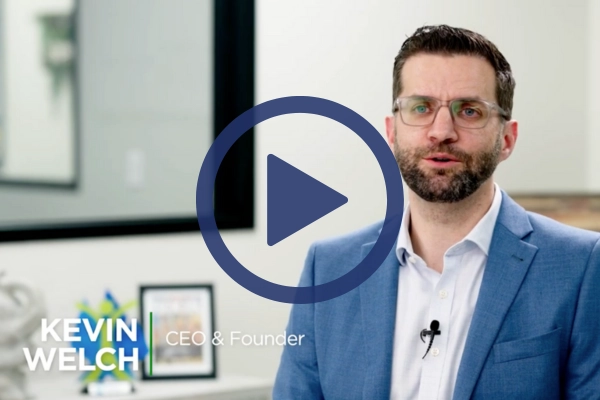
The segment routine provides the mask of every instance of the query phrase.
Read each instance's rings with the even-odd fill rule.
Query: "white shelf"
[[[130,395],[98,397],[92,397],[88,395],[79,393],[81,386],[76,377],[70,374],[60,375],[55,376],[33,377],[29,381],[31,391],[35,396],[35,400],[79,400],[86,399],[129,400],[271,400],[272,382],[264,379],[232,376],[215,379],[171,380],[149,381],[133,381],[136,391]]]

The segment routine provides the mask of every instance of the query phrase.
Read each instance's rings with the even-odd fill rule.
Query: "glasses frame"
[[[399,112],[398,113],[403,124],[416,127],[424,127],[432,125],[434,123],[440,109],[445,106],[448,108],[454,125],[464,129],[482,129],[486,127],[490,119],[491,119],[492,111],[496,110],[503,119],[508,120],[508,113],[497,104],[480,99],[471,97],[465,97],[453,99],[445,101],[434,97],[426,96],[407,96],[405,97],[397,97],[393,105],[393,113]],[[483,126],[475,128],[473,127],[466,127],[456,123],[455,117],[452,111],[452,104],[457,101],[476,101],[484,104],[489,109],[488,117]],[[422,125],[409,124],[405,122],[402,116],[401,108],[400,106],[402,101],[408,99],[420,99],[437,101],[438,105],[434,112],[432,122]]]

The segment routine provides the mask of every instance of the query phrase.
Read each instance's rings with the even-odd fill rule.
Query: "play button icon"
[[[270,153],[267,157],[267,244],[272,246],[319,219],[348,202],[346,197],[315,179]]]
[[[247,110],[233,121],[218,135],[206,154],[199,173],[196,191],[196,207],[198,222],[206,246],[219,266],[238,284],[255,294],[274,301],[297,304],[313,304],[337,298],[356,288],[372,276],[387,259],[397,240],[404,208],[402,180],[397,162],[387,143],[378,130],[356,112],[338,103],[326,99],[304,96],[292,96],[267,101]],[[384,177],[386,189],[386,214],[377,239],[359,264],[341,276],[329,282],[306,286],[286,286],[272,282],[253,273],[238,261],[227,247],[219,231],[214,213],[214,188],[218,170],[228,151],[243,134],[255,126],[272,118],[290,114],[310,114],[325,117],[343,124],[359,136],[375,155]],[[275,244],[347,202],[346,198],[274,156],[268,156],[268,213],[268,244]]]

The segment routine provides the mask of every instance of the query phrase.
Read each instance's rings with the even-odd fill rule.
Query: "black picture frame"
[[[214,0],[214,42],[213,133],[214,139],[236,117],[254,106],[255,86],[255,0]],[[254,227],[255,182],[254,175],[254,132],[251,128],[233,145],[220,165],[215,184],[215,200],[214,214],[218,229],[246,229]],[[120,219],[97,221],[91,220],[82,222],[21,225],[7,226],[0,229],[0,242],[8,242],[78,238],[157,234],[199,231],[196,215],[174,217],[141,219]],[[81,143],[79,118],[76,114],[76,144],[79,155]],[[78,184],[78,180],[70,187],[46,185],[46,189],[75,189]],[[76,164],[78,177],[81,161],[78,156]],[[75,41],[77,44],[77,26],[75,22]],[[76,61],[75,70],[75,81],[78,73]],[[26,184],[14,183],[19,186],[30,186]],[[79,102],[79,97],[76,93],[75,100]]]
[[[141,285],[139,291],[140,321],[145,340],[148,346],[148,353],[145,359],[141,362],[142,380],[189,379],[213,379],[217,377],[217,349],[212,340],[216,329],[213,284],[170,284],[168,285]],[[196,335],[198,331],[202,332],[204,336]],[[179,329],[172,329],[175,325]],[[192,332],[187,334],[181,332]]]

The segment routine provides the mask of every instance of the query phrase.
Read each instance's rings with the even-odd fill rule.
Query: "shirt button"
[[[433,348],[432,350],[432,354],[435,358],[436,357],[438,356],[440,351],[439,350],[438,348]]]
[[[416,263],[416,259],[412,256],[410,256],[409,255],[408,260],[411,264],[415,264]]]
[[[439,297],[440,299],[444,299],[448,297],[448,292],[445,290],[440,290],[439,293]]]

